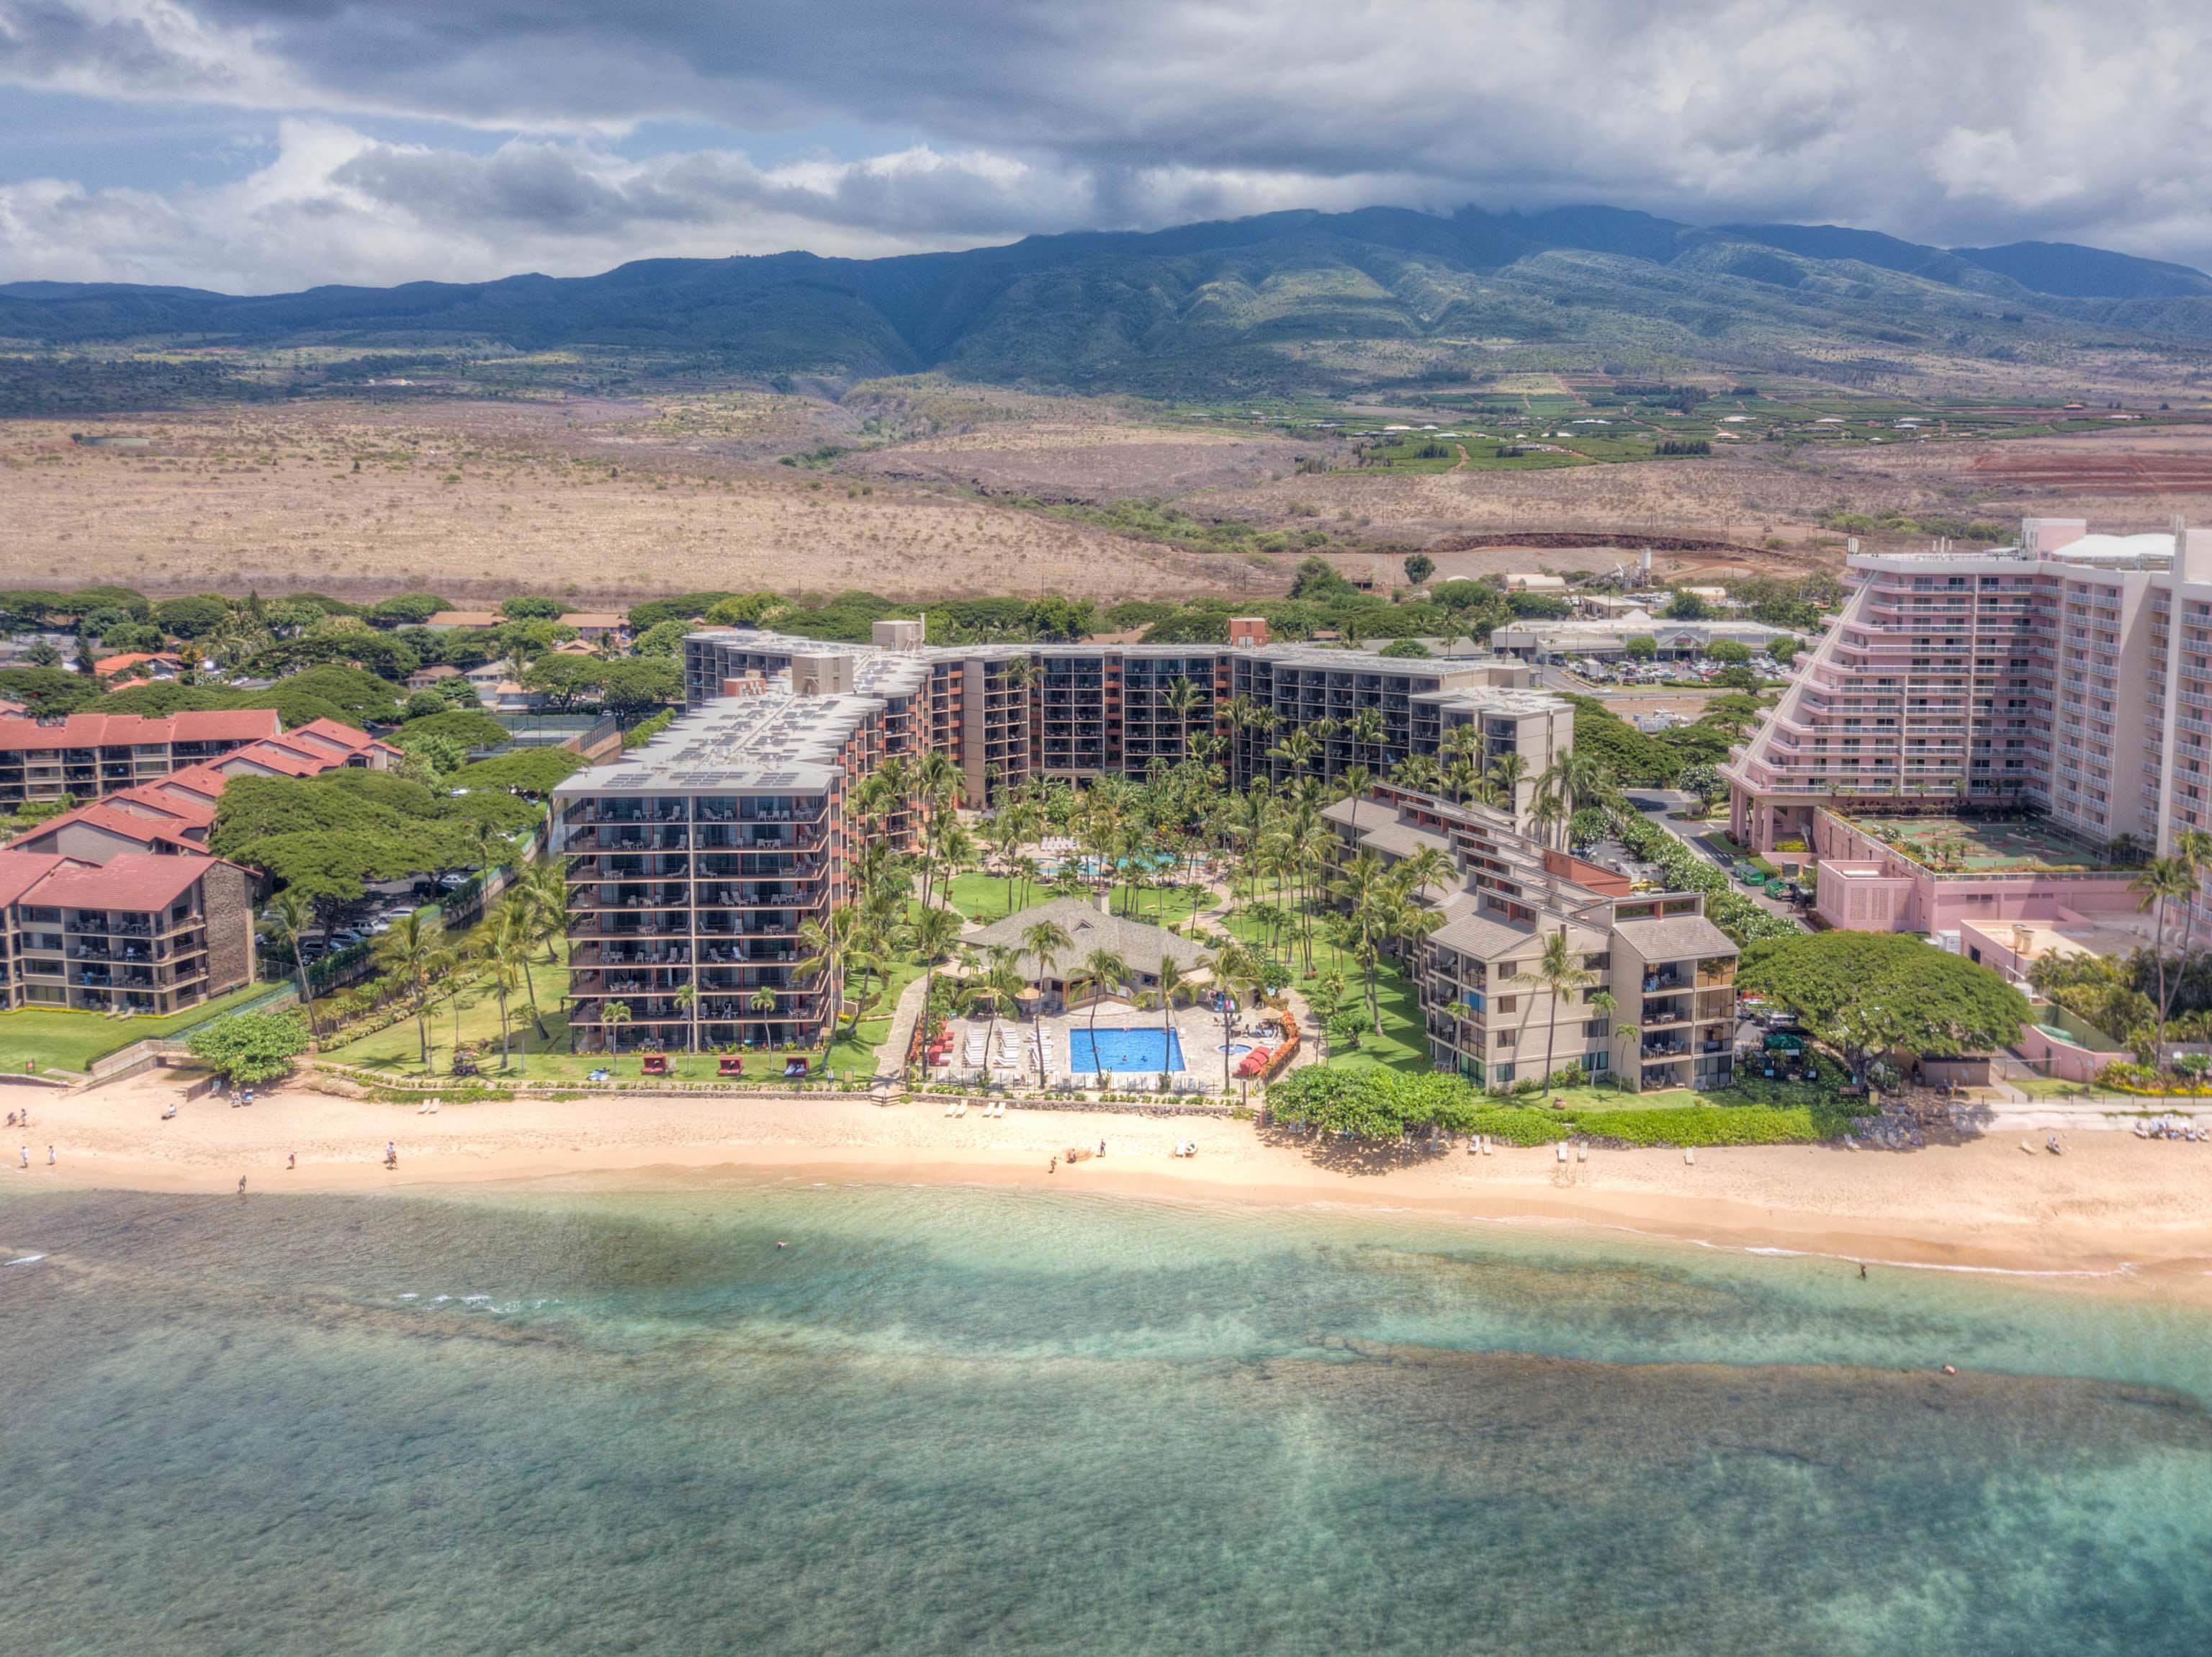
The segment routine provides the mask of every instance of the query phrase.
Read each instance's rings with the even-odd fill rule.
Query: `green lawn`
[[[1360,1045],[1356,1050],[1332,1041],[1328,1066],[1344,1070],[1383,1068],[1414,1073],[1431,1069],[1425,1025],[1414,988],[1386,961],[1377,967],[1376,997],[1383,1026],[1381,1037],[1375,1035],[1371,1024],[1363,1025]],[[1314,942],[1314,974],[1301,973],[1295,984],[1304,994],[1316,977],[1333,967],[1342,975],[1348,991],[1345,1005],[1364,1007],[1364,976],[1355,959],[1317,935]],[[1228,917],[1228,930],[1246,942],[1258,946],[1264,930],[1259,922],[1239,911]],[[1303,951],[1291,957],[1291,966],[1303,969]]]
[[[545,1027],[542,1038],[531,1018],[527,997],[517,993],[509,996],[511,1063],[501,1067],[498,1001],[484,978],[472,979],[454,999],[434,1002],[428,1014],[429,1062],[422,1063],[416,1021],[411,1017],[322,1054],[332,1063],[410,1078],[447,1077],[458,1027],[459,1042],[477,1048],[484,1075],[578,1081],[610,1063],[605,1054],[569,1052],[569,1029],[562,1003],[568,976],[564,963],[533,960],[531,971]],[[840,1039],[826,1051],[748,1053],[748,1075],[733,1087],[781,1083],[783,1059],[805,1056],[817,1073],[825,1063],[842,1074],[875,1075],[879,1066],[876,1049],[887,1039],[897,996],[921,971],[919,963],[901,959],[890,965],[885,992],[854,1035]],[[719,1081],[717,1054],[670,1052],[672,1075],[700,1082]],[[639,1057],[625,1053],[611,1065],[617,1077],[641,1075]]]
[[[1013,882],[1014,903],[1011,912],[1008,905],[1008,882],[1004,877],[969,872],[954,877],[948,893],[951,906],[973,921],[987,924],[1006,917],[1006,914],[1054,900],[1054,893],[1048,884]],[[1139,887],[1133,917],[1157,924],[1181,924],[1212,901],[1203,887]],[[1130,894],[1125,886],[1115,892],[1116,913],[1121,913]]]
[[[81,1072],[93,1061],[133,1042],[172,1036],[271,989],[269,984],[254,984],[173,1015],[111,1018],[92,1012],[30,1008],[0,1014],[0,1054],[12,1070],[27,1064]]]

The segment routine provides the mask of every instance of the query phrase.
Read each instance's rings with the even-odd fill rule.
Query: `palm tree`
[[[293,962],[297,988],[313,1037],[319,1037],[315,1017],[310,972],[300,948],[313,922],[313,905],[295,889],[289,888],[276,894],[264,911],[263,924],[273,947],[289,953]]]
[[[417,1025],[420,1060],[427,1069],[428,1063],[426,1008],[431,964],[444,940],[444,927],[439,920],[416,911],[400,918],[376,945],[374,953],[380,964],[411,990]]]
[[[963,921],[957,913],[949,909],[925,907],[910,923],[908,934],[912,945],[925,963],[925,989],[921,1020],[926,1045],[934,1001],[934,981],[938,967],[948,958],[959,940]]]
[[[695,1055],[698,1050],[698,1027],[696,1008],[697,988],[695,981],[688,979],[674,990],[672,998],[684,1013],[687,1022],[687,1051]]]
[[[1173,956],[1163,954],[1157,973],[1157,990],[1163,1018],[1163,1075],[1167,1074],[1175,1045],[1172,1006],[1173,997],[1184,984],[1184,974]]]
[[[1054,921],[1044,920],[1034,923],[1021,934],[1021,948],[1033,958],[1036,964],[1036,979],[1038,990],[1037,1015],[1034,1021],[1039,1078],[1043,1079],[1045,1069],[1042,1036],[1042,1020],[1046,971],[1051,960],[1073,947],[1073,939],[1066,929]]]
[[[1355,940],[1353,952],[1366,972],[1366,998],[1376,1036],[1382,1035],[1376,977],[1380,937],[1395,895],[1389,873],[1373,851],[1360,851],[1344,865],[1334,884],[1337,894],[1345,900]]]
[[[1322,754],[1322,745],[1310,729],[1302,727],[1293,728],[1267,750],[1267,758],[1289,766],[1294,777],[1302,777],[1310,771],[1316,761]]]
[[[766,1020],[777,1011],[779,1002],[777,992],[772,985],[764,982],[756,987],[747,1003],[748,1009],[763,1018],[761,1046],[767,1049],[772,1042],[772,1032]]]
[[[531,1006],[533,1024],[542,1042],[546,1034],[542,1013],[535,998],[534,978],[529,969],[529,953],[538,938],[538,918],[531,901],[517,893],[503,899],[489,918],[494,929],[492,937],[497,947],[510,951],[520,963],[519,972]]]
[[[499,998],[503,1065],[514,1057],[507,1017],[507,996],[518,980],[525,986],[530,985],[529,959],[531,941],[526,931],[514,923],[516,917],[510,914],[495,923],[484,950]],[[526,1074],[526,1041],[523,1045],[523,1060],[520,1069]],[[530,990],[535,1013],[534,987]],[[542,1020],[538,1026],[543,1037]]]
[[[1095,991],[1089,1020],[1094,1059],[1096,1064],[1096,1028],[1100,1002],[1112,988],[1126,985],[1132,976],[1128,964],[1118,953],[1103,947],[1091,951],[1079,964],[1073,982],[1081,982]]]
[[[1344,732],[1352,744],[1355,764],[1368,765],[1370,769],[1381,765],[1383,758],[1382,750],[1386,733],[1382,714],[1378,707],[1366,706],[1359,709],[1343,726]],[[1363,755],[1363,750],[1372,750],[1371,761]]]
[[[1422,892],[1431,886],[1449,886],[1457,872],[1452,860],[1434,846],[1423,846],[1419,850],[1405,858],[1395,866],[1395,872],[1406,887],[1409,897],[1418,899]]]
[[[556,855],[527,864],[520,873],[509,892],[530,916],[538,941],[546,944],[548,962],[560,959],[556,941],[566,930],[567,920],[568,858]]]
[[[1247,946],[1231,938],[1222,941],[1202,963],[1211,973],[1220,1000],[1223,1030],[1222,1051],[1224,1094],[1231,1083],[1231,1062],[1237,1002],[1255,987],[1262,974],[1258,962]]]
[[[1518,789],[1528,775],[1528,759],[1516,752],[1498,754],[1492,759],[1486,778],[1496,804],[1517,823],[1520,814]]]
[[[1583,966],[1579,953],[1571,947],[1565,927],[1545,938],[1540,953],[1533,968],[1515,975],[1514,984],[1548,991],[1553,1001],[1547,1023],[1547,1055],[1543,1084],[1548,1087],[1553,1073],[1558,1012],[1567,996],[1596,981],[1595,974]]]
[[[849,907],[831,910],[825,923],[811,918],[802,923],[797,940],[803,956],[792,970],[799,979],[823,979],[824,988],[842,998],[843,974],[854,952],[854,931]],[[832,1035],[842,1007],[833,1001]]]
[[[2164,947],[2168,906],[2174,901],[2189,902],[2197,890],[2197,875],[2185,857],[2167,856],[2152,858],[2130,884],[2130,889],[2140,895],[2139,910],[2155,908],[2154,955],[2156,965],[2158,990],[2154,1062],[2163,1069],[2165,1033],[2169,1002],[2167,990],[2167,961]]]
[[[1012,948],[996,945],[988,947],[987,963],[982,978],[970,980],[976,998],[987,1001],[990,1008],[985,1045],[987,1067],[995,1043],[996,1026],[1003,1008],[1018,1005],[1025,983]]]
[[[2194,953],[2194,934],[2206,879],[2212,874],[2212,834],[2200,830],[2184,830],[2174,837],[2174,854],[2191,871],[2191,888],[2185,911],[2183,941],[2181,946],[2182,972],[2177,974],[2175,990],[2178,995]]]
[[[603,1045],[609,1056],[611,1067],[618,1052],[618,1031],[632,1022],[632,1010],[627,1002],[617,999],[604,1003],[601,1011],[601,1021],[606,1033],[603,1037]],[[503,991],[501,996],[503,1039],[505,1023]]]
[[[1165,710],[1178,721],[1178,758],[1188,753],[1192,718],[1205,699],[1203,693],[1186,677],[1178,676],[1170,681],[1161,698]]]

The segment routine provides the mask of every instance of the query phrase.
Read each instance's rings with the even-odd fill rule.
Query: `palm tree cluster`
[[[548,1035],[531,967],[532,955],[543,945],[548,964],[559,960],[556,940],[565,932],[567,894],[565,860],[548,859],[524,867],[478,924],[462,934],[448,929],[436,914],[424,908],[402,917],[378,940],[374,954],[389,987],[407,1001],[417,1028],[419,1062],[429,1065],[428,1010],[432,1001],[442,993],[453,1001],[455,1047],[459,1047],[459,992],[470,978],[481,976],[498,998],[502,1066],[514,1063],[510,998],[519,993],[526,1002],[541,1045]],[[274,910],[279,927],[290,928],[281,895]]]

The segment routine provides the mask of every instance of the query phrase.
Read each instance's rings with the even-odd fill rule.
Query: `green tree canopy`
[[[216,631],[231,618],[233,606],[222,597],[211,594],[196,594],[166,600],[154,606],[154,622],[170,635],[181,639],[196,639]]]
[[[1725,663],[1743,663],[1750,661],[1753,652],[1740,642],[1724,638],[1715,641],[1708,646],[1705,654],[1711,661]]]
[[[387,628],[421,624],[435,613],[453,607],[443,597],[426,592],[411,592],[395,595],[380,601],[367,610],[366,618],[373,625]]]
[[[1624,653],[1632,659],[1647,661],[1656,659],[1659,650],[1656,638],[1647,635],[1634,635],[1624,639]]]
[[[564,747],[542,746],[520,749],[463,767],[444,780],[448,787],[471,790],[514,790],[541,797],[587,763],[580,755]]]
[[[636,635],[631,647],[631,654],[640,657],[672,657],[680,654],[683,638],[694,629],[689,619],[672,618],[657,623]]]
[[[195,1030],[186,1038],[186,1047],[192,1056],[236,1085],[252,1086],[272,1081],[289,1073],[297,1055],[306,1048],[309,1037],[300,1019],[292,1014],[243,1012],[219,1018]]]
[[[513,620],[552,619],[565,612],[568,606],[558,599],[544,595],[517,595],[504,600],[499,606],[499,613]]]
[[[684,623],[687,627],[696,618],[704,618],[714,606],[735,595],[719,590],[688,594],[644,601],[632,607],[627,616],[633,632],[640,635],[670,622]]]
[[[1425,583],[1434,573],[1437,567],[1434,559],[1424,552],[1417,551],[1407,556],[1403,561],[1403,569],[1409,583],[1418,587]]]
[[[94,679],[55,667],[25,667],[0,669],[0,695],[21,703],[34,715],[59,715],[82,710],[100,698],[100,687]]]
[[[1808,1033],[1839,1053],[1862,1077],[1870,1059],[1893,1050],[1923,1057],[1949,1057],[1995,1051],[2015,1040],[2031,1012],[2026,997],[1991,971],[1911,935],[1837,930],[1790,939],[1754,942],[1745,949],[1737,978],[1741,987],[1765,993],[1797,1014]]]
[[[467,748],[503,746],[509,739],[506,728],[488,714],[457,708],[410,719],[399,728],[396,736],[400,740],[416,734],[439,736],[461,744]]]

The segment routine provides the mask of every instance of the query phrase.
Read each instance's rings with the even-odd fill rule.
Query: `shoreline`
[[[1364,1157],[1326,1167],[1301,1139],[1269,1142],[1249,1123],[1223,1118],[1016,1109],[1003,1118],[944,1118],[941,1104],[817,1095],[717,1100],[514,1099],[419,1111],[293,1087],[245,1108],[203,1099],[161,1118],[183,1086],[156,1073],[90,1091],[7,1100],[31,1110],[34,1126],[9,1137],[0,1191],[111,1189],[173,1192],[279,1191],[422,1195],[537,1184],[613,1192],[767,1179],[1019,1187],[1270,1209],[1565,1228],[1734,1252],[1762,1252],[2087,1286],[2152,1288],[2168,1296],[2212,1302],[2212,1148],[2094,1133],[2069,1137],[2066,1156],[2023,1154],[2015,1138],[1901,1153],[1797,1146],[1700,1148],[1694,1167],[1674,1149],[1590,1150],[1587,1161],[1559,1162],[1553,1148]],[[1048,1171],[1048,1158],[1104,1140],[1109,1154]],[[1194,1160],[1169,1156],[1177,1139],[1199,1142]],[[400,1150],[396,1172],[380,1161],[387,1141]]]

